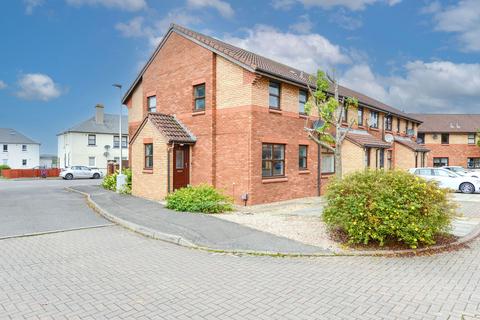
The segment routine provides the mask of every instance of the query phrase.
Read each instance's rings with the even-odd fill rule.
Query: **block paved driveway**
[[[188,249],[146,238],[115,226],[34,236],[0,240],[0,319],[251,319],[477,319],[480,314],[480,242],[476,241],[468,249],[428,257],[400,258],[356,257],[282,258],[223,255]]]

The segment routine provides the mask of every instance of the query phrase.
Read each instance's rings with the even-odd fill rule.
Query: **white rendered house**
[[[0,165],[7,165],[13,169],[31,169],[39,166],[39,150],[40,144],[13,129],[7,128],[0,128]]]
[[[85,166],[98,168],[104,172],[106,172],[108,161],[114,161],[119,162],[120,158],[120,144],[122,148],[122,160],[128,160],[128,121],[127,116],[122,116],[122,138],[120,143],[119,132],[119,115],[105,114],[103,105],[97,105],[95,108],[95,116],[88,119],[57,135],[58,139],[58,149],[59,167],[64,168],[72,166]]]

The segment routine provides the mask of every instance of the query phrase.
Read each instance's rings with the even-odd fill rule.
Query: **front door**
[[[185,187],[189,184],[189,169],[190,165],[189,160],[189,146],[185,145],[181,146],[177,145],[174,147],[173,158],[173,191],[180,188]]]

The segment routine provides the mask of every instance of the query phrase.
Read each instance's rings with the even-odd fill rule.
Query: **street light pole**
[[[126,182],[126,178],[122,171],[123,153],[123,149],[122,142],[123,140],[122,131],[122,86],[121,84],[113,84],[113,86],[119,89],[120,95],[120,102],[119,123],[119,145],[120,151],[119,168],[119,172],[117,176],[116,186],[117,192],[120,192],[123,188]]]

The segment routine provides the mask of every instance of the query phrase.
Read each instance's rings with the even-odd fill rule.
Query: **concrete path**
[[[120,195],[103,189],[97,186],[76,186],[71,188],[89,194],[91,198],[99,207],[121,219],[136,224],[140,228],[146,228],[156,230],[164,234],[181,236],[185,240],[197,246],[230,251],[251,251],[275,253],[296,253],[313,254],[332,253],[325,249],[307,245],[285,238],[266,233],[208,215],[176,212],[165,208],[159,203],[130,196]]]
[[[54,180],[30,180],[20,181],[0,180],[0,239],[11,237],[43,233],[111,225],[111,223],[93,212],[86,204],[82,196],[78,194],[73,194],[64,190],[65,186],[99,183],[93,180],[76,180],[72,181]]]

